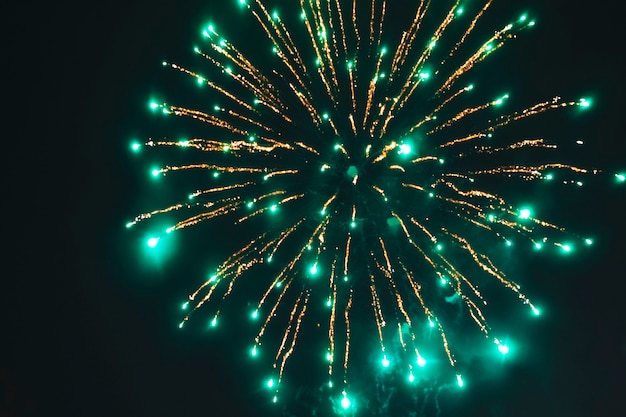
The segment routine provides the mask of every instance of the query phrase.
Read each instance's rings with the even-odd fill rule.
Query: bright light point
[[[532,311],[535,316],[539,316],[541,314],[540,310],[536,308],[533,305],[532,310]]]
[[[518,216],[521,219],[526,219],[530,218],[531,214],[531,211],[528,209],[521,209]]]
[[[534,26],[536,22],[534,20],[532,21],[531,21],[527,24],[530,26]]]
[[[434,322],[429,319],[429,326],[432,328],[436,327],[435,326]]]
[[[419,75],[420,79],[425,80],[429,78],[430,76],[431,75],[427,72],[421,72]]]
[[[219,177],[220,173],[217,171],[216,171],[212,174],[214,178],[215,178]]]
[[[461,387],[463,387],[464,383],[461,375],[459,374],[457,374],[456,377],[458,386]]]
[[[150,102],[149,105],[150,108],[154,110],[158,108],[159,106],[159,104],[155,102]]]
[[[579,101],[579,105],[584,108],[590,107],[591,103],[588,99],[584,98],[581,98]]]
[[[333,387],[333,385],[332,381],[329,381],[328,383],[328,387],[331,388]]]
[[[432,40],[434,41],[431,41],[429,45],[429,49],[433,49],[435,46],[436,45],[436,41]]]
[[[267,258],[267,262],[270,263],[272,262],[273,258],[272,256],[268,256]]]
[[[324,113],[322,116],[322,117],[324,120],[328,120],[329,118],[329,117],[328,113]]]
[[[442,244],[437,244],[436,246],[436,250],[439,251],[441,251],[443,248]]]
[[[473,84],[471,84],[466,87],[466,88],[468,91],[473,90],[474,87]]]
[[[251,316],[254,320],[255,319],[258,317],[258,310],[254,310],[251,314]]]
[[[327,308],[328,307],[331,307],[332,303],[331,299],[329,298],[326,303]]]
[[[495,215],[491,214],[490,213],[487,217],[487,220],[490,222],[494,222],[496,218]]]
[[[129,222],[126,224],[126,228],[128,228],[132,227],[135,223],[133,222]]]
[[[348,409],[350,407],[351,403],[349,399],[347,397],[345,393],[341,401],[341,404],[344,409]]]
[[[505,244],[509,247],[512,246],[512,242],[509,240],[505,240]]]
[[[566,245],[561,245],[562,250],[565,252],[569,252],[573,249],[572,248],[570,245],[564,244]]]
[[[620,182],[625,182],[626,180],[626,174],[622,173],[617,173],[619,174],[615,174],[616,179]]]
[[[509,353],[509,348],[507,345],[499,344],[498,343],[498,348],[499,352],[503,355],[505,355]]]
[[[418,355],[417,362],[418,366],[423,367],[426,365],[426,361],[423,357],[419,356]]]
[[[277,396],[274,396],[272,400],[273,403],[276,403],[277,401]]]
[[[411,383],[415,381],[415,378],[412,372],[410,372],[408,379]]]
[[[181,323],[180,321],[178,328],[179,326],[179,329],[183,327],[185,322],[183,321]]]
[[[457,15],[459,15],[463,14],[464,11],[463,7],[459,7],[456,12]]]
[[[345,283],[346,282],[348,281],[348,276],[347,275],[345,276],[344,277],[343,279]]]
[[[400,148],[398,152],[398,153],[402,155],[406,155],[410,153],[411,151],[411,146],[408,144],[402,144],[398,147]]]
[[[217,323],[217,318],[213,318],[210,325],[212,326],[210,327],[216,327]]]
[[[153,237],[148,239],[147,244],[150,248],[155,248],[157,245],[160,239],[160,237]]]
[[[355,228],[356,226],[356,224],[353,220],[350,224],[351,229],[352,228]]]
[[[183,303],[181,307],[184,310],[188,308],[189,302],[188,301],[184,303]]]
[[[251,352],[251,356],[256,356],[257,354],[257,347],[255,346],[251,349],[250,354]]]
[[[535,249],[539,250],[542,249],[543,246],[542,243],[538,242],[535,242],[534,245]]]
[[[444,164],[445,160],[443,158],[439,158],[438,161],[440,164]]]
[[[386,368],[387,367],[390,365],[390,361],[385,357],[387,356],[384,356],[381,363],[382,363],[382,366]]]
[[[552,180],[554,178],[553,174],[548,174],[543,177],[547,180]]]
[[[247,208],[252,208],[254,204],[254,202],[250,201],[252,202],[249,202],[246,204]]]
[[[275,204],[271,206],[270,207],[270,211],[272,212],[276,212],[277,208],[277,205]]]
[[[273,379],[269,379],[266,384],[268,388],[272,388],[274,385],[274,381]]]
[[[310,267],[309,272],[313,275],[317,274],[318,271],[317,264],[314,264]]]
[[[139,151],[141,147],[141,144],[137,142],[132,142],[130,146],[132,151],[135,152]]]
[[[587,238],[584,240],[586,245],[591,245],[593,244],[593,240],[589,238]]]

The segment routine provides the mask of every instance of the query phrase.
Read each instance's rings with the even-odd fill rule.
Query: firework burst
[[[381,366],[404,374],[409,382],[417,381],[429,362],[439,356],[449,364],[455,384],[464,385],[457,363],[462,359],[462,346],[455,347],[455,333],[462,324],[455,311],[460,310],[494,350],[506,356],[509,346],[489,323],[489,294],[511,295],[536,316],[541,313],[519,286],[497,264],[499,254],[514,245],[566,253],[593,241],[566,233],[562,227],[537,216],[531,206],[518,206],[506,200],[501,178],[507,179],[512,187],[558,179],[576,186],[584,175],[598,172],[557,161],[557,145],[540,136],[522,136],[516,126],[547,111],[570,108],[579,111],[591,105],[589,99],[565,100],[555,97],[521,106],[518,111],[504,112],[509,95],[504,93],[485,99],[470,82],[482,62],[536,23],[525,14],[485,36],[477,32],[482,18],[489,13],[492,1],[475,2],[451,1],[447,10],[438,10],[428,1],[416,1],[404,27],[392,26],[387,17],[394,5],[382,1],[300,0],[299,17],[285,19],[258,0],[240,0],[241,7],[247,10],[265,35],[273,59],[253,59],[210,24],[203,29],[203,43],[193,50],[207,66],[210,77],[170,62],[162,65],[193,79],[222,104],[206,109],[154,101],[149,104],[153,111],[194,120],[207,134],[179,141],[150,139],[143,144],[150,148],[185,148],[190,162],[153,169],[153,177],[192,175],[191,171],[209,173],[209,186],[191,191],[187,200],[137,216],[127,227],[162,216],[176,221],[161,234],[151,236],[147,245],[156,249],[168,235],[207,221],[230,225],[232,236],[248,235],[243,246],[231,253],[187,299],[181,327],[200,309],[209,314],[209,327],[218,326],[225,301],[241,287],[253,306],[246,314],[258,323],[256,334],[250,334],[250,355],[273,358],[267,387],[277,402],[287,365],[305,329],[321,322],[326,348],[327,383],[345,410],[355,406],[350,394],[355,320],[373,322],[371,334],[357,336],[374,340]],[[263,282],[258,294],[246,287],[246,281]]]

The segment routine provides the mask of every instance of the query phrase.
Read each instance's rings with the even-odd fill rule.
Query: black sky
[[[246,379],[247,361],[223,338],[178,331],[179,299],[192,287],[175,267],[147,272],[133,262],[123,224],[143,208],[143,174],[127,154],[128,139],[141,136],[147,127],[146,101],[167,78],[159,63],[164,59],[192,61],[191,47],[198,38],[198,28],[210,18],[231,23],[227,30],[239,30],[236,8],[215,0],[183,2],[119,0],[97,3],[72,1],[13,3],[6,13],[9,23],[3,28],[4,118],[5,127],[2,218],[8,231],[1,254],[4,264],[0,302],[2,326],[0,366],[0,416],[110,416],[273,415],[264,393],[255,391],[256,381]],[[626,375],[625,283],[625,188],[617,189],[605,182],[572,197],[556,196],[567,206],[562,218],[598,236],[595,247],[568,262],[538,262],[528,266],[531,284],[549,311],[529,334],[539,359],[506,366],[504,379],[469,388],[462,395],[443,397],[442,416],[564,416],[617,415]],[[623,117],[624,89],[623,4],[613,1],[530,0],[515,9],[536,12],[538,27],[507,48],[531,60],[511,68],[512,77],[526,77],[537,92],[594,96],[593,113],[582,123],[565,118],[589,144],[589,159],[596,165],[626,169]],[[503,63],[516,64],[514,55]]]

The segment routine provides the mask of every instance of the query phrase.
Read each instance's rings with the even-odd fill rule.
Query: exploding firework
[[[533,316],[541,313],[518,284],[506,275],[497,260],[513,246],[567,253],[593,240],[566,233],[563,228],[536,215],[532,207],[509,201],[503,179],[513,188],[523,189],[530,183],[557,181],[582,186],[581,178],[598,172],[558,161],[557,145],[539,136],[523,136],[515,127],[550,110],[582,111],[590,105],[590,99],[565,100],[556,97],[523,105],[516,111],[503,111],[509,95],[504,93],[485,99],[470,82],[483,62],[535,22],[525,14],[485,36],[478,30],[493,2],[449,2],[448,10],[439,10],[428,1],[416,1],[409,13],[383,1],[301,0],[298,14],[285,19],[258,0],[239,0],[266,36],[270,58],[244,52],[210,24],[203,29],[203,43],[193,49],[209,76],[167,61],[162,65],[193,79],[221,104],[206,109],[155,101],[149,103],[152,111],[193,120],[204,134],[183,140],[148,139],[144,146],[178,149],[187,160],[183,164],[161,166],[151,171],[154,178],[203,174],[207,186],[189,191],[188,199],[135,217],[128,227],[163,217],[172,223],[162,233],[151,236],[146,244],[155,249],[172,234],[204,222],[230,226],[228,234],[245,243],[230,254],[186,300],[182,328],[198,309],[208,313],[208,326],[218,326],[226,300],[238,291],[253,307],[245,314],[259,325],[250,337],[250,356],[272,358],[267,387],[276,403],[289,361],[308,328],[323,333],[328,388],[343,409],[356,407],[350,389],[356,337],[375,341],[367,348],[375,350],[380,366],[404,375],[409,382],[418,381],[430,361],[447,361],[454,383],[464,385],[458,364],[463,358],[463,342],[454,334],[466,331],[468,321],[495,351],[506,356],[510,349],[500,332],[489,324],[490,295],[518,301]],[[410,14],[404,27],[389,24],[387,15],[400,12]],[[371,332],[355,333],[369,327],[354,323],[371,322]]]

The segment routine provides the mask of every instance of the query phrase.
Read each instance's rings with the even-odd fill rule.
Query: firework
[[[266,36],[271,59],[249,57],[211,24],[203,29],[203,43],[193,49],[211,76],[166,61],[162,65],[193,79],[221,104],[206,109],[153,101],[149,107],[165,115],[193,119],[206,134],[184,140],[148,139],[145,147],[185,148],[188,163],[162,166],[151,171],[154,178],[208,173],[208,186],[191,191],[187,200],[137,216],[127,227],[162,216],[176,221],[162,233],[151,236],[147,244],[155,250],[168,235],[205,222],[230,225],[232,235],[248,234],[245,244],[229,255],[183,305],[182,328],[198,309],[208,313],[208,326],[218,326],[225,301],[243,287],[243,297],[255,305],[247,314],[258,323],[256,334],[250,334],[250,355],[273,358],[267,383],[273,401],[277,401],[286,368],[305,329],[320,321],[324,331],[327,384],[345,410],[356,406],[350,394],[354,337],[374,339],[381,366],[404,374],[410,383],[417,381],[431,358],[440,355],[448,363],[458,387],[465,383],[457,365],[463,354],[454,341],[460,320],[449,310],[456,305],[495,351],[505,356],[511,348],[490,324],[487,292],[518,300],[533,316],[541,313],[518,284],[498,266],[498,255],[513,246],[569,253],[579,246],[591,245],[593,240],[566,233],[562,227],[537,216],[531,206],[517,206],[504,198],[502,178],[514,186],[557,180],[577,186],[583,177],[598,172],[558,161],[557,145],[540,136],[524,137],[513,127],[550,110],[567,109],[583,110],[591,104],[589,99],[564,100],[556,96],[505,112],[506,92],[485,100],[468,81],[484,61],[536,22],[524,14],[485,37],[477,29],[492,5],[492,0],[465,5],[463,1],[449,2],[449,10],[437,10],[427,1],[415,1],[406,25],[400,29],[385,19],[393,5],[383,1],[300,0],[299,16],[284,18],[258,0],[240,0],[241,7],[247,10]],[[355,336],[354,320],[373,322],[371,334]],[[244,283],[263,281],[262,289],[255,294]],[[438,352],[425,330],[436,336]],[[325,306],[326,316],[320,320],[319,306]]]

